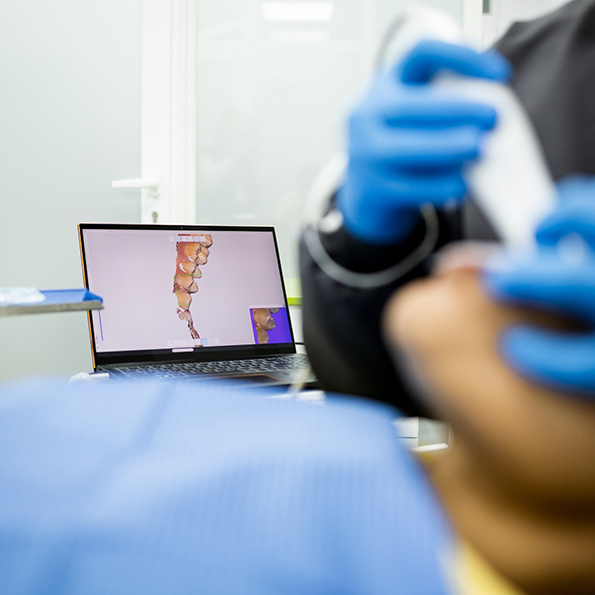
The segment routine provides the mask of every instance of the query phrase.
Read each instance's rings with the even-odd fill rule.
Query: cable
[[[437,214],[434,206],[428,203],[423,205],[420,209],[426,223],[426,234],[421,244],[403,260],[385,270],[371,273],[362,273],[351,271],[340,265],[327,253],[320,238],[318,230],[310,226],[306,227],[303,234],[305,245],[312,259],[326,275],[342,285],[359,289],[372,289],[388,285],[407,274],[431,254],[437,243],[439,232],[439,223]]]

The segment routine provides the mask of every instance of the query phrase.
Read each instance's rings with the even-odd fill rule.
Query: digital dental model
[[[270,331],[277,327],[272,314],[279,312],[279,308],[256,308],[252,310],[252,316],[257,336],[257,344],[267,344],[269,341],[269,335],[267,331]]]
[[[202,272],[199,267],[207,263],[210,248],[213,242],[211,235],[204,234],[199,241],[189,242],[180,240],[176,244],[176,271],[174,277],[173,291],[176,295],[178,305],[177,313],[180,320],[186,322],[191,336],[196,341],[200,340],[200,336],[194,327],[192,315],[189,309],[192,302],[192,294],[198,291],[196,280],[202,278]]]

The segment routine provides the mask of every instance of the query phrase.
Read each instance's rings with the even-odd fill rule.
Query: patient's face
[[[385,334],[390,345],[404,357],[415,376],[420,392],[437,414],[452,425],[456,446],[466,449],[466,457],[473,459],[486,478],[522,495],[539,494],[552,503],[571,501],[592,505],[595,495],[595,403],[555,393],[527,382],[508,367],[499,356],[497,348],[499,334],[506,326],[518,321],[551,324],[551,320],[517,309],[496,305],[489,300],[482,289],[477,270],[472,267],[454,269],[437,276],[414,283],[399,292],[387,306],[384,319]]]

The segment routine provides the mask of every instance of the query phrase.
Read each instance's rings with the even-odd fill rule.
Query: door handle
[[[119,180],[112,181],[112,188],[117,189],[149,189],[153,198],[159,197],[160,191],[160,177],[152,177],[150,178],[143,178]]]

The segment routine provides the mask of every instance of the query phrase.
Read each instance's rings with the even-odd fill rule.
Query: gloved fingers
[[[571,175],[558,182],[557,187],[558,195],[561,203],[564,204],[570,202],[588,203],[593,201],[593,197],[595,193],[595,177],[584,175]]]
[[[357,180],[363,177],[356,167],[354,179],[350,180],[348,175],[347,183],[337,193],[337,203],[343,215],[346,229],[356,237],[371,244],[389,244],[404,236],[419,217],[419,206],[427,201],[439,206],[449,201],[461,199],[466,193],[465,183],[460,175],[430,176],[412,176],[399,174],[387,177],[371,171],[365,178],[366,182],[363,187],[358,185]],[[353,193],[357,193],[358,199],[354,199]]]
[[[441,170],[461,168],[464,163],[478,159],[481,153],[480,147],[484,133],[471,125],[454,129],[444,130],[414,130],[410,129],[388,130],[386,128],[362,130],[356,143],[351,142],[350,153],[352,161],[360,161],[375,164],[378,168],[407,169],[422,171]]]
[[[543,245],[550,246],[556,245],[561,239],[570,234],[578,234],[588,243],[591,248],[595,250],[595,178],[576,176],[562,181],[558,186],[558,192],[560,203],[555,212],[544,220],[538,228],[536,235],[538,242]]]
[[[582,205],[569,205],[560,208],[557,212],[542,223],[536,233],[536,238],[539,244],[552,247],[557,245],[563,238],[572,234],[578,234],[589,245],[591,249],[595,249],[595,204],[594,204],[585,209]]]
[[[385,74],[375,82],[366,98],[353,113],[352,118],[364,117],[373,114],[390,126],[406,126],[420,128],[427,128],[472,125],[489,131],[495,126],[498,114],[493,106],[482,103],[461,99],[444,90],[429,87],[417,88],[407,88],[400,85]]]
[[[409,87],[399,84],[389,72],[378,75],[364,99],[352,113],[351,120],[374,118],[392,127],[403,126],[419,128],[449,127],[465,125],[472,125],[488,131],[494,127],[497,119],[497,112],[492,105],[466,100],[453,96],[452,92],[438,88],[428,87]]]
[[[517,326],[506,329],[500,337],[500,352],[510,366],[521,374],[535,381],[567,389],[572,388],[580,390],[595,391],[595,334],[562,334],[526,326]]]
[[[362,192],[368,192],[372,209],[381,212],[401,210],[417,210],[421,204],[428,202],[440,207],[451,200],[460,201],[466,194],[467,188],[460,172],[448,173],[444,174],[420,175],[400,173],[389,176],[383,176],[376,173],[368,176],[368,183]]]
[[[347,230],[359,239],[372,244],[390,244],[403,237],[419,217],[419,207],[424,203],[431,203],[439,207],[450,201],[460,201],[466,194],[466,186],[460,171],[454,173],[417,175],[402,173],[383,175],[374,169],[363,173],[361,165],[350,166],[347,181],[337,193],[337,203],[342,213]],[[362,179],[366,181],[363,186],[357,182]]]
[[[423,93],[416,97],[412,96],[386,106],[382,114],[387,125],[392,127],[427,128],[449,128],[463,126],[474,126],[485,131],[493,129],[497,120],[497,113],[494,107],[481,103],[459,100],[448,97],[439,97]]]
[[[369,203],[365,200],[353,200],[352,192],[363,193],[353,184],[347,183],[339,189],[336,198],[338,206],[343,214],[345,227],[349,232],[362,241],[372,244],[391,244],[406,235],[408,230],[412,228],[419,216],[418,208],[408,208],[400,204],[380,180],[371,178],[364,191],[372,193]]]
[[[497,301],[539,307],[560,312],[586,321],[590,324],[595,324],[595,303],[592,298],[595,293],[595,257],[588,255],[582,263],[571,265],[561,259],[556,249],[543,249],[537,254],[527,258],[515,258],[503,256],[489,260],[484,264],[482,275],[482,283],[488,294]]]
[[[448,44],[441,41],[421,41],[404,59],[396,68],[396,74],[403,83],[412,84],[421,84],[429,82],[438,71],[445,70],[472,77],[482,78],[505,82],[510,78],[511,68],[506,59],[495,51],[491,51],[480,54],[467,47]]]
[[[402,192],[401,204],[411,204],[417,207],[424,203],[428,202],[438,207],[442,207],[447,203],[454,201],[459,202],[467,195],[467,188],[462,176],[450,175],[432,177],[424,176],[404,176],[394,184],[394,189]]]

